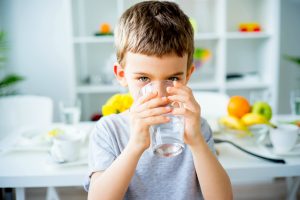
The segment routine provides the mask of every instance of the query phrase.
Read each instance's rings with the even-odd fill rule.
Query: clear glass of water
[[[297,90],[292,90],[290,93],[290,98],[291,110],[293,115],[300,115],[300,89],[295,89]]]
[[[154,125],[150,127],[151,141],[151,147],[154,153],[155,154],[164,157],[172,157],[180,154],[184,149],[184,143],[183,139],[184,131],[184,116],[178,116],[171,114],[165,114],[170,118],[170,122],[162,124]],[[147,94],[153,91],[157,91],[160,97],[168,96],[166,89],[168,87],[173,87],[173,81],[167,80],[162,81],[155,81],[148,84],[141,89],[140,93],[143,95]],[[172,102],[165,106],[175,107],[179,107],[182,105],[178,102]]]
[[[59,108],[60,112],[61,120],[64,124],[69,124],[71,125],[78,124],[80,120],[81,112],[81,101],[78,99],[76,99],[75,102],[71,103],[69,103],[59,102]]]

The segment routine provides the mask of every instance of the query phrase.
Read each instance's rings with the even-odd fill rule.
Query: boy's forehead
[[[186,54],[181,57],[175,54],[175,53],[164,55],[160,57],[156,56],[150,56],[142,54],[129,52],[126,55],[126,68],[130,68],[131,71],[139,71],[144,70],[146,71],[155,69],[156,70],[167,70],[180,72],[181,71],[185,72],[187,68],[187,58],[188,60],[187,54]]]

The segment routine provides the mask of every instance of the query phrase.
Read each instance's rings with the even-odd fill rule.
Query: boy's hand
[[[183,107],[179,108],[173,108],[172,114],[176,115],[180,115],[184,116],[185,120],[185,126],[184,141],[187,145],[191,146],[196,145],[203,139],[201,132],[201,119],[200,115],[201,111],[200,105],[197,102],[194,97],[191,89],[186,86],[179,83],[175,81],[174,83],[174,87],[171,87],[167,88],[167,90],[169,94],[168,99],[172,101],[179,102],[183,103]]]
[[[157,97],[157,92],[153,92],[149,94],[141,97],[134,103],[130,109],[130,126],[131,128],[130,133],[131,133],[130,137],[129,144],[133,145],[134,148],[140,151],[146,150],[150,145],[150,139],[149,126],[157,124],[165,123],[169,122],[169,118],[163,115],[172,111],[171,108],[165,106],[169,102],[168,98],[164,97]]]

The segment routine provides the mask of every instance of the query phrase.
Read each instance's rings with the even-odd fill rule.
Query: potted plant
[[[5,70],[6,55],[7,47],[5,39],[5,35],[4,31],[0,31],[0,70],[3,72],[0,72],[0,97],[3,96],[13,95],[17,93],[17,91],[15,87],[16,84],[24,80],[24,78],[23,77],[16,74],[7,74]]]
[[[284,57],[288,60],[296,64],[296,66],[297,64],[299,68],[300,66],[300,55],[299,57],[295,56],[291,56],[285,55]]]

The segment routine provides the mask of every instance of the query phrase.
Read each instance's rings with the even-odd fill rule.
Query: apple
[[[263,116],[269,121],[272,117],[272,109],[270,105],[266,102],[260,101],[258,101],[254,103],[252,107],[252,111],[250,112],[255,113]]]

